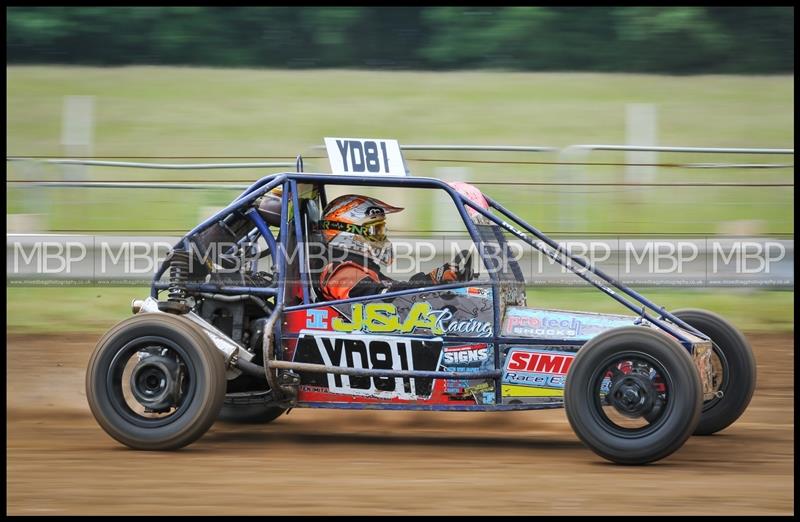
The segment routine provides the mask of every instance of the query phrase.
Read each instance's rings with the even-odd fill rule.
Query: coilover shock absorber
[[[169,275],[168,298],[166,303],[162,302],[160,307],[165,311],[181,313],[185,313],[189,311],[191,307],[185,302],[188,296],[186,284],[189,282],[190,272],[190,252],[183,250],[172,250],[169,256]]]
[[[184,303],[187,296],[186,285],[189,279],[189,252],[181,250],[173,250],[170,260],[169,285],[168,290],[168,301]]]

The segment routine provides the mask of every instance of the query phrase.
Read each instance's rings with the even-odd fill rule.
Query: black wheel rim
[[[604,429],[615,436],[626,438],[638,438],[646,436],[658,430],[667,420],[673,407],[672,393],[674,389],[673,380],[663,363],[653,356],[637,351],[628,351],[609,356],[598,364],[589,381],[587,403],[595,420]]]
[[[188,409],[197,391],[196,368],[186,349],[170,339],[160,336],[145,336],[129,341],[114,354],[106,373],[106,395],[116,413],[126,421],[136,426],[146,428],[156,428],[170,424],[178,420]],[[151,413],[145,411],[145,405],[139,402],[131,384],[131,375],[139,359],[139,352],[152,352],[157,351],[164,356],[174,358],[181,371],[181,379],[178,385],[178,396],[169,412]],[[142,384],[146,387],[148,382],[153,383],[151,376],[158,372],[142,373]]]

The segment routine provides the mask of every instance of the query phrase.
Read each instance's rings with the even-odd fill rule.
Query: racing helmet
[[[482,192],[475,186],[465,182],[456,181],[447,183],[458,192],[461,196],[475,204],[482,209],[488,212],[490,208],[489,204]],[[489,225],[493,223],[490,220],[466,204],[465,206],[468,215],[474,223],[478,224]]]
[[[392,206],[374,198],[361,195],[345,195],[335,199],[328,204],[323,214],[320,227],[324,240],[330,248],[334,248],[350,253],[361,255],[379,264],[388,265],[392,262],[393,252],[391,242],[387,239],[385,231],[385,214],[396,213],[404,209]]]

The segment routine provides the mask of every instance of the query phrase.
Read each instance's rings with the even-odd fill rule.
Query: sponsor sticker
[[[490,353],[489,348],[486,344],[474,344],[474,345],[447,347],[443,350],[442,365],[447,367],[477,364],[479,365],[488,359]]]
[[[308,309],[306,312],[306,323],[305,325],[307,329],[316,329],[327,330],[329,329],[328,310],[324,309]]]
[[[575,353],[536,349],[521,347],[510,349],[507,355],[503,378],[504,385],[503,390],[505,396],[554,396],[553,390],[559,390],[558,396],[562,394],[567,373],[575,357]],[[525,389],[519,387],[531,387],[530,392],[526,394]]]
[[[635,317],[557,311],[549,310],[539,310],[524,308],[508,308],[503,326],[503,334],[508,335],[547,339],[566,339],[587,340],[593,336],[611,328],[633,324]]]
[[[443,348],[441,339],[426,340],[357,334],[328,334],[317,331],[302,331],[299,339],[294,361],[358,369],[410,370],[435,371]],[[431,396],[433,378],[402,378],[310,373],[301,371],[301,385],[325,388],[328,392],[333,393],[391,399],[396,398],[407,400],[425,399]]]
[[[465,287],[463,288],[458,288],[451,290],[452,293],[469,297],[475,297],[485,299],[492,299],[492,292],[491,288],[475,287]]]
[[[492,346],[482,343],[468,345],[446,346],[442,352],[441,367],[442,371],[475,372],[492,369],[494,364]],[[494,385],[491,380],[481,379],[448,379],[445,384],[445,393],[458,400],[468,400],[473,399],[479,404],[490,404],[494,402]]]
[[[339,332],[354,332],[414,334],[421,330],[427,330],[433,335],[457,335],[481,337],[488,337],[492,335],[492,326],[490,321],[481,321],[475,318],[463,319],[456,319],[451,309],[433,310],[429,302],[417,302],[412,305],[405,317],[401,317],[393,303],[374,302],[365,304],[358,303],[351,305],[351,319],[340,317],[334,318],[331,322],[333,330]]]

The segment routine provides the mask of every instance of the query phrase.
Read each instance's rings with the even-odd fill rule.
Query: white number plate
[[[398,140],[341,138],[326,138],[324,138],[332,174],[394,176],[405,176],[407,173]]]

